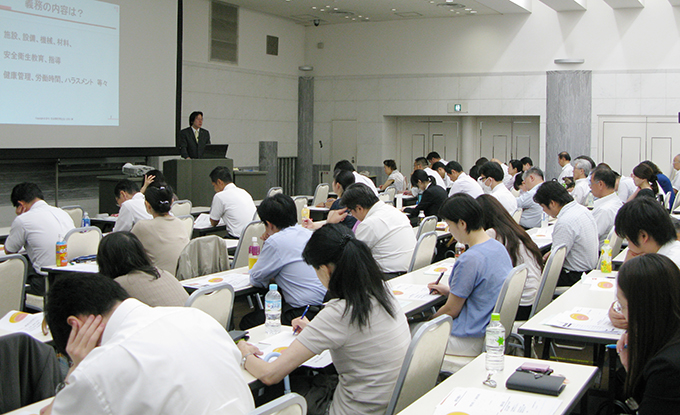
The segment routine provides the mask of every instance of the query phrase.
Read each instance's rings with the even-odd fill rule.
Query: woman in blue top
[[[673,206],[675,195],[672,184],[669,178],[665,175],[662,172],[656,164],[649,160],[646,160],[640,163],[645,164],[651,168],[656,177],[659,186],[663,190],[664,194],[668,194],[670,191],[670,202],[669,206]]]
[[[505,280],[512,268],[512,262],[504,245],[488,236],[483,229],[484,212],[478,201],[466,194],[455,194],[444,202],[439,213],[447,222],[451,233],[457,241],[469,246],[468,250],[461,255],[456,261],[448,283],[428,284],[428,288],[448,297],[446,303],[438,310],[434,317],[444,314],[450,315],[454,320],[446,354],[465,356],[475,356],[481,353],[484,340],[485,329],[490,320],[490,316]]]

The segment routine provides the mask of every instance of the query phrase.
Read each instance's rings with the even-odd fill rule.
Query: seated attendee
[[[145,206],[154,219],[138,221],[131,231],[140,240],[151,260],[153,265],[168,272],[174,276],[177,268],[179,256],[191,239],[186,227],[181,220],[169,214],[172,203],[172,189],[168,186],[157,187],[152,185],[147,188],[145,195]]]
[[[167,181],[163,173],[159,170],[153,169],[155,170],[151,170],[144,174],[144,183],[140,190],[141,193],[144,194],[149,185],[155,185],[159,187],[167,185]],[[173,202],[179,200],[176,194],[173,193]]]
[[[427,154],[426,158],[431,167],[432,166],[436,163],[441,162],[444,166],[448,163],[446,160],[442,159],[439,153],[434,151]],[[433,170],[437,170],[433,167],[432,168]]]
[[[351,162],[347,160],[342,160],[337,162],[334,168],[334,171],[339,170],[344,170],[349,171],[353,173],[355,177],[355,183],[362,183],[369,187],[373,191],[376,196],[378,196],[378,190],[374,182],[369,178],[357,172]]]
[[[439,161],[432,164],[432,169],[439,174],[439,175],[444,181],[446,188],[447,192],[450,187],[451,187],[453,183],[450,178],[446,175],[445,164],[443,164],[443,163]]]
[[[454,320],[446,353],[451,355],[476,356],[482,352],[486,327],[504,282],[512,268],[511,260],[505,247],[499,242],[489,237],[483,229],[484,218],[486,214],[478,202],[466,194],[456,194],[445,201],[441,209],[441,216],[445,218],[454,239],[470,247],[456,261],[448,281],[428,284],[428,288],[448,297],[446,303],[435,313],[434,317],[444,314],[450,315]]]
[[[133,298],[118,284],[109,278],[99,275],[80,275],[62,275],[50,288],[46,301],[45,316],[58,351],[68,354],[72,363],[63,386],[45,413],[77,415],[110,414],[150,414],[221,413],[246,414],[254,409],[252,395],[239,366],[241,356],[231,337],[215,319],[196,308],[180,307],[151,307]],[[191,363],[186,362],[190,353]]]
[[[503,172],[499,164],[495,162],[488,162],[481,166],[479,170],[480,176],[478,180],[485,192],[490,194],[500,202],[511,216],[517,209],[517,200],[507,188],[502,184]]]
[[[619,197],[623,203],[626,203],[630,197],[637,189],[637,187],[634,183],[632,177],[628,176],[622,176],[617,172],[615,172],[616,176],[616,185],[615,189]]]
[[[406,215],[396,208],[381,201],[373,194],[367,186],[359,183],[355,183],[347,188],[343,194],[343,202],[351,214],[360,221],[355,230],[356,238],[367,244],[379,266],[388,278],[407,271],[411,260],[416,243],[414,232]]]
[[[170,273],[152,265],[151,261],[139,239],[134,234],[127,232],[116,232],[105,236],[100,242],[97,254],[97,262],[100,274],[114,280],[119,284],[133,297],[150,306],[184,306],[189,296],[179,281]]]
[[[230,169],[224,166],[217,166],[210,174],[212,184],[216,193],[213,199],[210,211],[210,221],[212,226],[217,226],[221,218],[226,226],[228,234],[233,237],[238,238],[247,224],[253,221],[256,210],[254,202],[250,194],[245,190],[238,187],[233,183],[232,176]]]
[[[507,164],[496,158],[493,158],[489,161],[495,162],[499,165],[500,165],[504,175],[503,178],[503,183],[506,187],[507,189],[507,183],[514,178],[509,173],[509,168]]]
[[[651,169],[656,177],[658,185],[661,191],[665,194],[670,194],[669,206],[673,206],[675,195],[672,184],[670,180],[659,168],[656,164],[649,160],[646,160],[641,163],[648,165]]]
[[[435,184],[439,186],[443,189],[446,189],[446,185],[444,181],[440,175],[434,170],[429,167],[429,163],[425,157],[419,157],[415,159],[414,166],[414,171],[422,170],[429,176],[434,178]]]
[[[609,168],[605,166],[599,166],[592,173],[590,188],[594,197],[597,198],[594,202],[594,207],[592,213],[597,225],[599,245],[601,247],[613,228],[616,215],[623,204],[615,191],[616,177],[613,171]]]
[[[543,262],[541,252],[536,244],[522,227],[512,218],[498,201],[490,195],[481,195],[477,200],[485,213],[483,227],[490,237],[500,242],[505,246],[512,261],[512,267],[525,264],[528,272],[516,318],[518,320],[528,320],[535,297],[541,281]]]
[[[479,176],[479,168],[483,165],[489,161],[486,157],[482,157],[478,159],[477,160],[474,166],[470,169],[470,173],[469,174],[474,180],[478,180]]]
[[[440,187],[436,185],[434,179],[426,174],[423,170],[415,170],[411,176],[411,184],[419,188],[421,192],[420,200],[416,206],[403,208],[403,211],[409,214],[412,226],[417,226],[418,222],[418,216],[421,211],[424,212],[425,217],[432,216],[437,216],[440,208],[442,204],[447,197],[446,191]]]
[[[527,156],[524,157],[519,160],[522,166],[522,171],[526,171],[533,167],[533,162],[531,158]]]
[[[45,291],[45,279],[47,274],[41,270],[42,267],[56,265],[55,247],[57,242],[63,240],[67,233],[75,227],[73,220],[70,215],[61,209],[48,205],[44,200],[43,194],[39,187],[33,183],[24,182],[17,185],[13,188],[10,199],[17,216],[12,222],[8,237],[5,242],[4,249],[7,254],[17,253],[25,247],[32,267],[27,270],[28,293],[36,295],[43,295]]]
[[[515,181],[517,180],[517,176],[522,172],[522,166],[519,160],[513,159],[508,162],[508,173],[513,178],[505,183],[507,190],[512,190],[514,186]]]
[[[561,171],[558,177],[558,182],[564,184],[564,179],[568,177],[573,177],[573,167],[571,164],[571,158],[568,152],[563,151],[558,154],[558,162],[561,167]]]
[[[307,314],[311,318],[318,312],[326,294],[326,290],[316,276],[314,269],[302,260],[302,251],[312,235],[311,231],[297,224],[297,213],[295,205],[291,197],[283,194],[277,194],[263,200],[258,209],[258,214],[266,228],[262,238],[264,242],[259,258],[250,271],[250,284],[256,287],[267,288],[273,279],[280,289],[283,297],[281,323],[288,326],[294,318],[301,316],[307,306],[312,306]],[[243,317],[240,324],[241,329],[244,330],[265,323],[265,315],[263,310],[257,310]]]
[[[543,183],[534,196],[534,201],[540,204],[545,213],[557,219],[552,234],[552,246],[566,245],[566,254],[563,266],[558,281],[558,286],[570,286],[579,281],[583,273],[593,269],[597,266],[598,254],[599,256],[597,226],[591,212],[585,207],[576,202],[562,185],[555,181]]]
[[[635,185],[637,188],[633,194],[629,197],[628,201],[640,196],[655,198],[659,192],[659,189],[656,176],[653,171],[653,169],[644,163],[639,163],[633,170],[631,176]]]
[[[451,196],[458,193],[464,193],[469,195],[474,198],[475,198],[485,193],[484,192],[478,182],[463,171],[462,165],[455,161],[451,161],[445,166],[445,170],[452,183],[448,196]]]
[[[116,202],[119,207],[119,213],[114,227],[112,232],[125,231],[130,231],[137,222],[141,220],[152,219],[152,217],[147,211],[144,202],[144,196],[136,183],[128,179],[124,179],[117,183],[114,189],[114,194]]]
[[[340,222],[335,222],[333,219],[333,212],[343,213],[344,205],[342,202],[342,196],[346,188],[355,183],[355,178],[352,172],[340,170],[336,171],[332,186],[333,186],[333,191],[339,196],[333,202],[329,208],[329,215],[328,220],[332,223],[341,223],[351,229],[353,229],[357,222],[356,218],[349,214],[344,217]]]
[[[628,331],[622,335],[617,344],[617,350],[621,362],[626,371],[625,386],[626,397],[632,397],[639,406],[636,413],[640,415],[680,414],[680,272],[675,264],[663,256],[652,254],[633,259],[621,267],[617,280],[617,298],[628,326]]]
[[[406,190],[405,185],[405,178],[403,174],[398,171],[396,163],[394,160],[388,159],[383,162],[385,174],[389,175],[384,184],[379,187],[380,190],[384,190],[388,187],[393,186],[397,193],[401,193]]]
[[[541,225],[543,210],[533,199],[538,189],[544,182],[544,176],[542,170],[536,167],[531,168],[522,174],[525,191],[521,193],[519,197],[516,198],[517,202],[517,207],[522,210],[521,216],[519,224],[526,229],[537,227]]]
[[[675,193],[678,194],[677,193],[680,189],[680,153],[673,158],[672,167],[673,165],[672,180],[672,185]]]
[[[576,202],[584,206],[588,206],[588,196],[590,192],[588,177],[591,171],[590,164],[587,160],[581,159],[574,161],[573,176],[575,181],[575,185],[571,195]]]
[[[387,407],[411,339],[407,322],[399,304],[383,281],[381,271],[367,246],[353,237],[346,227],[335,224],[327,224],[313,234],[303,253],[304,260],[314,268],[319,280],[335,296],[310,323],[307,318],[293,320],[293,328],[300,332],[292,343],[275,361],[268,363],[256,357],[262,353],[254,346],[242,341],[237,344],[245,360],[244,368],[267,385],[276,384],[302,363],[325,350],[329,350],[335,367],[339,375],[339,381],[329,408],[321,408],[321,413],[338,414],[383,414]]]

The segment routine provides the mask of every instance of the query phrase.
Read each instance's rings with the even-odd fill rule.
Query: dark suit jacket
[[[414,207],[405,209],[405,212],[408,212],[411,218],[417,218],[419,213],[421,210],[425,212],[425,216],[438,216],[439,209],[447,197],[446,191],[438,185],[432,184],[423,193],[420,202]]]
[[[202,158],[206,145],[210,144],[210,135],[208,131],[203,128],[199,129],[199,139],[197,144],[192,127],[190,127],[180,131],[179,136],[179,144],[181,156],[183,158],[191,157],[192,159],[197,158]]]

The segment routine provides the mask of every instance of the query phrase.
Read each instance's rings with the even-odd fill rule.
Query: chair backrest
[[[671,212],[672,213],[677,209],[680,204],[680,195],[679,197],[676,193],[676,197],[675,197]]]
[[[670,210],[672,206],[670,204],[671,197],[672,191],[664,193],[663,198],[663,205],[666,210]]]
[[[257,408],[250,412],[249,415],[307,415],[307,404],[305,398],[296,393],[290,393],[273,400],[272,401]]]
[[[8,312],[12,310],[22,310],[24,305],[24,297],[28,266],[28,262],[24,256],[19,254],[7,255],[0,264],[0,316],[4,316]]]
[[[282,187],[271,187],[268,191],[266,197],[270,197],[275,195],[276,194],[283,194],[283,190]]]
[[[70,261],[81,256],[85,256],[96,255],[98,250],[98,245],[102,238],[102,231],[97,227],[90,226],[88,227],[80,227],[70,230],[66,235],[64,239],[67,244],[67,260]]]
[[[258,237],[258,243],[261,248],[263,243],[261,236],[265,231],[265,225],[260,221],[252,221],[244,229],[239,240],[234,256],[231,267],[236,268],[242,267],[248,265],[248,248],[250,245],[253,237]]]
[[[378,197],[380,201],[391,204],[390,198],[388,194],[383,192],[384,193],[379,193]]]
[[[520,222],[521,217],[523,210],[520,208],[514,212],[512,216],[514,220],[518,223]]]
[[[306,196],[297,196],[293,199],[296,207],[297,215],[297,223],[300,224],[302,223],[302,208],[308,205],[308,200]]]
[[[430,216],[423,219],[419,226],[418,231],[416,235],[416,240],[426,233],[436,231],[437,217],[435,216]]]
[[[500,314],[500,320],[506,331],[506,339],[510,335],[521,298],[528,271],[527,267],[523,264],[516,267],[511,270],[503,285],[495,306],[493,312]]]
[[[202,237],[194,238],[188,243],[179,256],[177,268],[175,276],[178,280],[182,280],[223,271],[230,269],[230,264],[228,256],[226,243],[223,239],[216,235],[208,235]]]
[[[530,315],[532,317],[539,312],[552,301],[555,290],[564,261],[566,254],[566,245],[560,245],[552,248],[551,253],[545,266],[542,275],[540,284],[536,294]]]
[[[419,238],[415,247],[411,261],[408,270],[408,272],[425,267],[431,264],[437,241],[437,233],[433,231],[424,234]]]
[[[330,185],[327,183],[320,183],[316,188],[314,193],[314,197],[313,201],[312,206],[315,206],[321,203],[325,203],[328,198],[328,194],[330,190]]]
[[[208,287],[201,288],[193,292],[187,300],[185,304],[186,307],[192,307],[200,309],[214,318],[226,329],[228,329],[233,308],[234,298],[234,290],[231,285],[225,282]]]
[[[178,200],[172,203],[170,212],[177,217],[191,215],[192,206],[192,202],[189,200]]]
[[[396,192],[396,188],[392,186],[391,186],[387,188],[384,193],[388,195],[389,195],[389,202],[393,202],[395,198]]]
[[[442,315],[421,325],[414,335],[408,349],[385,415],[392,415],[400,411],[418,399],[433,388],[436,384],[447,346],[452,324],[452,318],[448,315]]]
[[[82,227],[82,219],[84,215],[84,210],[81,206],[77,205],[71,206],[65,206],[60,209],[65,210],[71,217],[74,223],[74,227]]]
[[[184,215],[182,216],[176,216],[185,227],[188,235],[189,239],[191,239],[193,235],[194,217],[191,215]]]
[[[623,239],[616,234],[615,229],[613,226],[612,229],[608,236],[609,242],[610,240],[610,245],[612,249],[612,258],[616,257],[621,251]]]

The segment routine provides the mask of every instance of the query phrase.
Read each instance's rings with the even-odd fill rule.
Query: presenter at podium
[[[190,127],[180,131],[179,138],[179,144],[181,157],[187,159],[193,159],[202,158],[206,145],[210,144],[210,132],[202,128],[203,117],[203,113],[199,111],[191,112],[189,119],[190,123]]]

